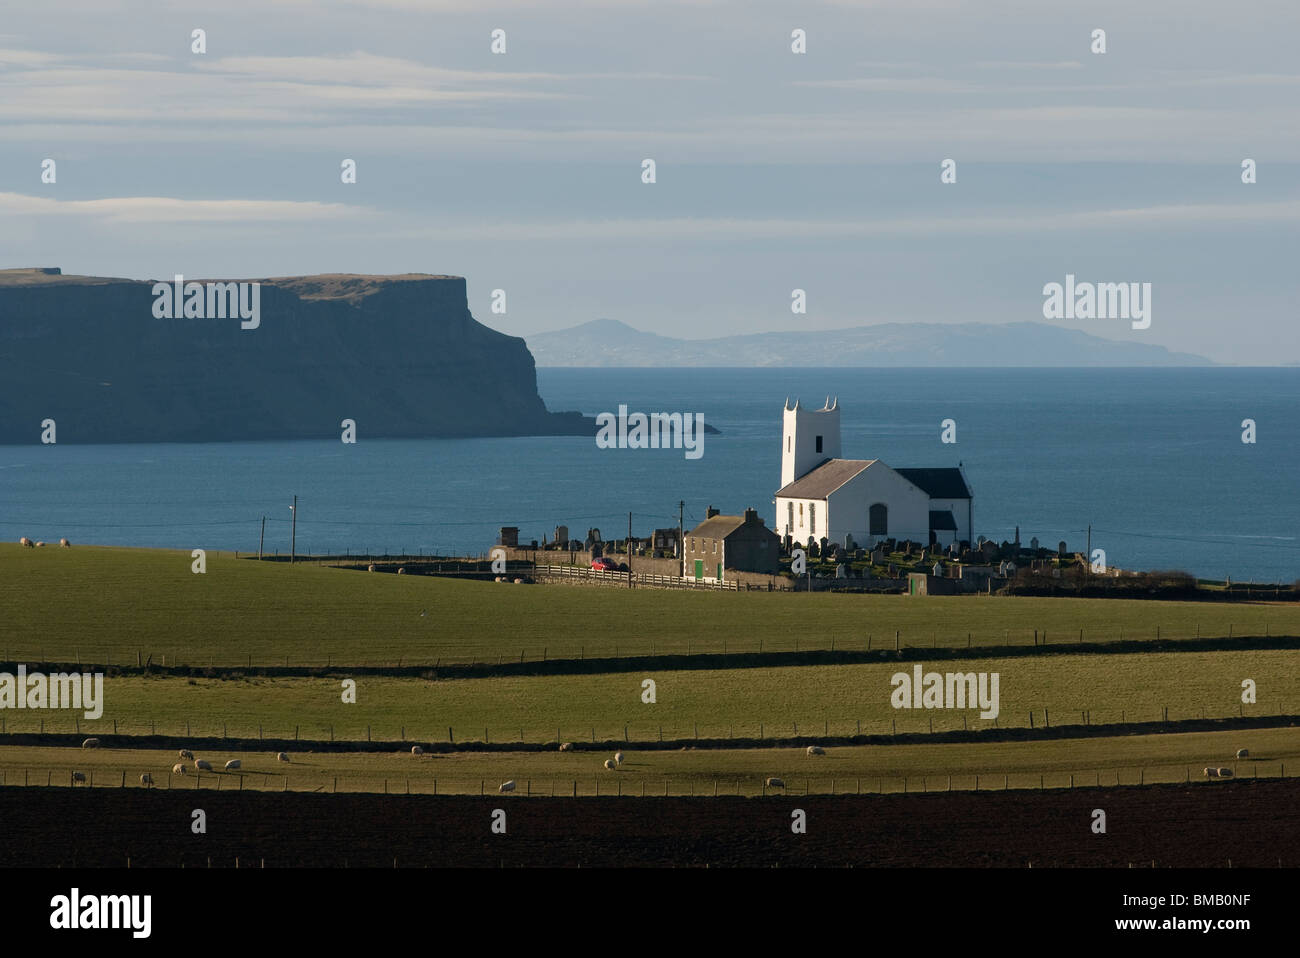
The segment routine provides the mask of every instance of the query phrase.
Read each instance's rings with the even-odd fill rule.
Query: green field
[[[706,738],[873,734],[919,732],[995,726],[974,709],[893,709],[891,677],[897,670],[911,674],[912,663],[509,677],[442,681],[364,676],[356,680],[356,704],[343,704],[338,678],[162,678],[133,675],[106,678],[104,716],[91,723],[72,711],[5,710],[0,716],[5,731],[142,734],[360,740],[393,741],[447,742],[449,725],[456,740],[503,742],[646,740]],[[1087,709],[1090,724],[1160,721],[1168,707],[1168,720],[1300,713],[1300,672],[1295,651],[1170,652],[1118,655],[1081,654],[949,661],[925,666],[928,672],[999,672],[1000,728],[1029,726],[1031,710],[1038,728],[1048,719],[1053,725],[1080,724]],[[1242,707],[1240,682],[1247,677],[1257,682],[1257,704]],[[656,681],[656,703],[642,703],[642,680]]]
[[[1239,776],[1293,777],[1300,768],[1300,733],[1295,729],[1256,730],[1033,742],[909,745],[833,748],[824,756],[807,756],[802,748],[639,751],[629,747],[622,769],[610,772],[601,767],[611,751],[466,753],[415,757],[407,753],[291,753],[292,763],[285,765],[268,752],[195,751],[219,768],[230,758],[240,758],[244,766],[239,772],[175,776],[171,787],[193,789],[268,789],[434,793],[457,794],[492,792],[507,778],[517,781],[517,795],[572,795],[575,782],[580,795],[649,795],[714,794],[760,794],[766,776],[783,777],[790,794],[938,790],[975,788],[978,774],[980,789],[1040,787],[1069,788],[1071,774],[1076,786],[1198,781],[1205,765],[1229,767]],[[171,766],[177,759],[175,751],[0,747],[0,780],[7,785],[68,785],[73,769],[94,775],[94,786],[118,787],[125,773],[127,786],[138,787],[139,774],[148,771],[160,787],[166,787]],[[1240,747],[1250,748],[1250,760],[1232,758]]]
[[[161,663],[199,666],[421,664],[451,662],[636,655],[651,653],[790,651],[818,648],[892,648],[896,630],[904,647],[965,646],[969,632],[973,645],[1032,644],[1035,629],[1051,644],[1097,640],[1165,638],[1254,634],[1300,635],[1300,605],[1293,603],[1240,604],[1047,598],[866,596],[862,595],[733,593],[533,586],[366,573],[318,566],[236,560],[228,553],[208,553],[206,575],[192,574],[189,552],[88,547],[25,549],[15,544],[0,544],[0,615],[6,626],[1,653],[8,661],[74,661],[134,665],[137,653]]]

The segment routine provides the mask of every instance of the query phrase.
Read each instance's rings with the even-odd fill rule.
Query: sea
[[[1105,551],[1107,564],[1127,569],[1184,570],[1205,578],[1288,583],[1300,579],[1300,368],[1193,368],[637,369],[539,368],[539,392],[551,410],[701,413],[721,434],[706,436],[699,459],[680,449],[604,449],[587,437],[408,440],[368,438],[360,421],[355,445],[332,440],[196,444],[0,445],[0,536],[80,543],[256,552],[264,525],[266,554],[287,554],[294,534],[299,554],[483,555],[504,526],[519,527],[521,541],[551,539],[562,524],[578,539],[594,528],[609,538],[635,535],[678,525],[679,507],[688,530],[713,506],[730,515],[752,507],[774,525],[773,495],[779,484],[782,405],[787,399],[820,408],[828,398],[840,403],[843,457],[879,459],[894,467],[963,467],[974,493],[975,533],[999,541],[1014,538],[1083,552],[1087,541]],[[955,443],[941,442],[944,419],[955,422]],[[1246,419],[1254,422],[1254,442],[1243,442]]]

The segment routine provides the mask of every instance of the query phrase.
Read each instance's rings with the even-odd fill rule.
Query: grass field
[[[980,789],[1039,788],[1068,788],[1073,774],[1075,786],[1197,781],[1205,764],[1233,768],[1237,776],[1294,777],[1300,769],[1300,731],[1292,728],[1051,741],[830,748],[825,756],[807,756],[801,748],[645,751],[628,748],[623,768],[612,773],[601,766],[610,751],[464,753],[415,757],[409,754],[293,753],[290,765],[277,762],[270,752],[195,752],[219,768],[231,757],[243,762],[241,771],[172,777],[174,788],[352,791],[433,793],[457,794],[495,793],[498,784],[510,778],[519,783],[516,794],[571,795],[576,782],[579,795],[664,795],[711,795],[716,782],[719,794],[760,795],[766,776],[783,777],[791,794],[944,790],[951,775],[953,789]],[[177,752],[150,750],[0,747],[0,779],[7,785],[44,784],[68,785],[72,769],[94,776],[95,786],[120,786],[124,773],[128,787],[138,787],[139,774],[146,771],[164,788]],[[1250,760],[1232,758],[1240,747],[1250,748]]]
[[[9,660],[135,664],[137,651],[157,663],[203,666],[434,663],[452,661],[585,657],[663,653],[778,650],[836,648],[892,647],[897,630],[905,647],[964,646],[969,632],[975,645],[1032,644],[1035,629],[1053,641],[1128,639],[1164,638],[1253,634],[1300,635],[1300,603],[1239,604],[1047,598],[865,596],[822,594],[715,593],[532,586],[375,574],[315,566],[236,560],[228,553],[208,553],[206,574],[193,574],[188,552],[90,547],[29,549],[0,543],[0,618],[6,625],[1,653]]]
[[[740,737],[904,733],[994,727],[975,710],[893,709],[891,675],[912,670],[912,663],[880,664],[517,677],[432,681],[372,676],[357,679],[356,704],[343,704],[338,678],[168,678],[124,676],[106,678],[104,716],[91,723],[74,711],[5,710],[0,716],[5,732],[67,732],[285,738],[355,740],[380,741],[447,741],[449,725],[456,740],[503,742],[641,740]],[[1047,720],[1056,725],[1081,723],[1086,709],[1089,724],[1160,721],[1196,718],[1300,713],[1300,672],[1295,651],[1149,653],[1140,655],[1060,655],[942,662],[925,668],[942,672],[999,672],[1000,728],[1029,726],[1031,710],[1038,728]],[[1257,704],[1242,707],[1240,682],[1247,677],[1257,682]],[[642,703],[642,681],[647,676],[656,682],[656,704]]]

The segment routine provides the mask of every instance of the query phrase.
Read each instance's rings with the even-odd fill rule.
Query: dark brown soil
[[[216,867],[304,867],[401,867],[629,866],[868,867],[876,866],[1109,867],[1255,867],[1300,866],[1300,780],[1244,780],[1213,785],[870,796],[735,798],[531,798],[516,796],[458,797],[149,791],[138,789],[0,788],[0,866],[123,867]],[[197,807],[207,812],[207,834],[191,833],[191,811]],[[1090,828],[1096,807],[1106,811],[1107,834],[1094,834]],[[490,832],[492,811],[505,809],[507,834]],[[806,812],[807,834],[791,833],[794,809]]]

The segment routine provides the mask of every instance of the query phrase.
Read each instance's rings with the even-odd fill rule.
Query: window
[[[820,454],[823,452],[823,437],[820,435],[816,436],[815,445],[816,452]]]
[[[791,437],[787,437],[787,452],[791,451],[791,447],[792,439]]]
[[[690,539],[691,546],[690,544],[690,549],[692,553],[696,551],[696,542],[695,538]]]
[[[810,532],[815,535],[816,533],[816,520],[815,503],[809,503],[809,520]]]
[[[717,540],[713,540],[713,553],[717,555]]]
[[[869,511],[869,534],[873,536],[888,536],[887,506],[881,503],[877,503],[870,506]]]
[[[786,531],[788,535],[790,533],[794,523],[793,518],[793,502],[787,502],[787,526]]]

